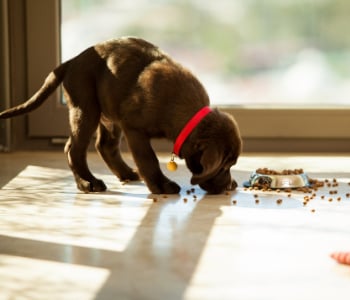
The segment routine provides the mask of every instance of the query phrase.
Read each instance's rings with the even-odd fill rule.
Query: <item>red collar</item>
[[[208,106],[205,106],[196,113],[188,122],[181,131],[179,135],[177,137],[174,144],[173,153],[179,156],[180,151],[182,146],[186,139],[193,130],[200,122],[206,115],[212,111]]]

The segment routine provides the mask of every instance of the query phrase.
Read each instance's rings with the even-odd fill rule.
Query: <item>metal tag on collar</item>
[[[171,159],[167,164],[167,169],[170,171],[176,171],[177,169],[177,163],[173,160],[175,160],[175,154],[173,153],[172,152]]]

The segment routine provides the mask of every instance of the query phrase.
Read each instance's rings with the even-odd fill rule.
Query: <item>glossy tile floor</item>
[[[254,155],[242,156],[232,173],[241,185],[236,192],[215,196],[207,195],[197,187],[189,196],[186,191],[192,188],[189,183],[190,175],[180,160],[179,171],[168,174],[184,187],[181,195],[173,196],[159,195],[156,202],[142,183],[122,184],[112,176],[100,158],[94,153],[89,154],[91,169],[108,184],[109,190],[105,193],[85,194],[77,191],[63,153],[21,152],[0,155],[0,299],[72,299],[76,300],[95,299],[199,299],[273,300],[277,299],[320,300],[327,299],[348,300],[350,293],[350,266],[339,265],[329,257],[330,252],[343,250],[350,251],[350,198],[345,197],[350,191],[350,156],[322,156]],[[284,192],[259,192],[246,190],[241,186],[255,168],[264,166],[275,169],[302,168],[313,178],[336,180],[340,186],[322,188],[316,192],[316,197],[307,206],[303,205],[305,194],[295,191],[289,196]],[[159,155],[162,166],[168,161],[170,155]],[[255,200],[254,194],[258,194],[259,204]],[[281,204],[276,203],[276,199],[283,199]]]

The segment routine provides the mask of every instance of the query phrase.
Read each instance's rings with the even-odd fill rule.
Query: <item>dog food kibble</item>
[[[232,200],[232,204],[235,205],[237,204],[237,200]]]
[[[312,209],[311,212],[314,213],[315,211],[315,209]]]
[[[348,199],[350,197],[350,193],[347,193],[346,196]]]
[[[258,168],[257,170],[256,168],[256,173],[260,174],[269,175],[297,175],[302,174],[304,173],[303,169],[297,169],[291,170],[287,169],[279,172],[279,171],[272,170],[267,168]]]
[[[185,198],[183,199],[184,203],[187,203],[188,200],[189,199]]]
[[[257,204],[259,204],[260,200],[258,199],[256,199],[255,202]]]
[[[153,202],[155,203],[159,200],[157,198],[153,198]]]
[[[280,205],[281,203],[282,205],[282,199],[277,199],[276,203]]]

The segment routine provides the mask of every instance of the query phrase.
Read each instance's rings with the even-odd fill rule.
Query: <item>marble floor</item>
[[[41,152],[19,152],[0,155],[0,300],[21,299],[45,300],[126,299],[261,300],[287,299],[309,300],[350,299],[350,266],[338,264],[329,255],[334,251],[350,251],[350,198],[346,194],[350,193],[350,155],[321,155],[251,154],[242,156],[231,172],[240,185],[236,192],[219,195],[207,195],[197,187],[189,186],[190,175],[181,161],[178,171],[171,173],[164,171],[184,187],[180,195],[151,195],[142,182],[124,184],[115,179],[95,152],[89,154],[91,169],[108,184],[108,192],[87,194],[77,191],[63,153]],[[273,169],[302,168],[313,178],[335,180],[339,186],[319,188],[313,200],[304,206],[305,193],[294,191],[290,194],[276,191],[266,192],[245,190],[241,185],[256,168],[265,166]],[[160,154],[159,158],[163,169],[170,156]],[[187,193],[193,187],[195,192]],[[276,199],[283,199],[278,205]]]

